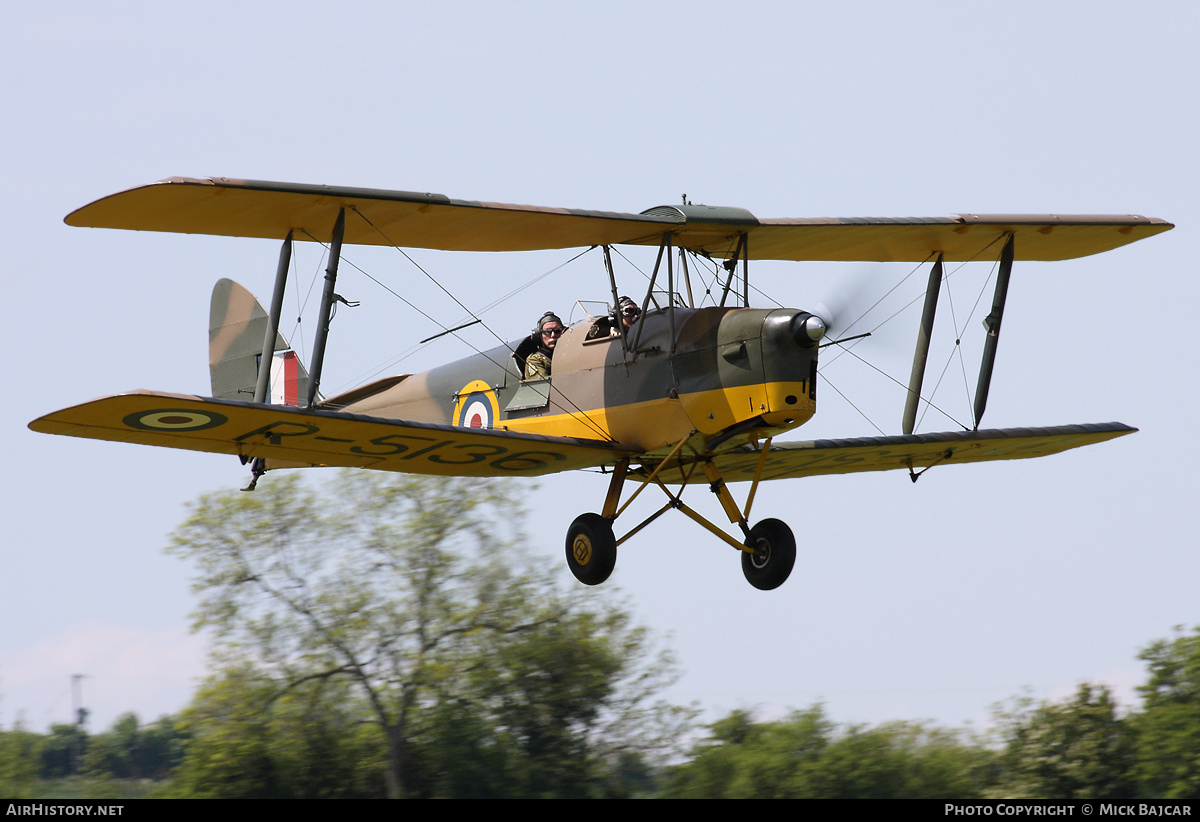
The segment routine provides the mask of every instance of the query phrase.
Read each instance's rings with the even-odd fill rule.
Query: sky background
[[[841,723],[917,719],[984,727],[991,705],[1026,690],[1037,698],[1065,698],[1083,681],[1110,682],[1128,706],[1143,675],[1136,653],[1177,626],[1199,624],[1195,422],[1198,393],[1191,327],[1197,304],[1197,11],[1195,3],[651,3],[289,3],[44,3],[13,6],[0,33],[0,142],[5,170],[2,336],[8,397],[1,410],[0,727],[71,721],[70,675],[81,674],[93,732],[131,709],[147,720],[182,708],[205,669],[204,637],[189,634],[190,567],[161,550],[200,493],[244,486],[248,471],[229,457],[34,434],[27,422],[56,409],[136,387],[207,395],[207,320],[212,283],[230,276],[268,300],[279,246],[271,241],[67,228],[62,217],[93,199],[169,176],[222,176],[442,193],[457,198],[631,212],[680,200],[745,207],[758,216],[945,216],[956,213],[1138,213],[1176,222],[1175,231],[1100,256],[1064,263],[1015,265],[984,428],[1122,420],[1141,433],[1048,459],[933,469],[914,486],[903,472],[775,482],[760,488],[752,518],[781,517],[796,530],[800,555],[789,583],[766,594],[748,586],[733,551],[682,516],[665,516],[623,548],[610,584],[678,656],[684,676],[667,696],[717,713],[744,707],[768,716],[821,701]],[[437,328],[343,263],[338,291],[363,306],[336,317],[321,386],[329,395],[378,374],[417,372],[472,352],[449,337],[398,358]],[[899,432],[904,392],[850,356],[821,372],[864,413],[826,388],[814,419],[790,438],[863,436]],[[563,263],[577,252],[478,255],[417,251],[412,256],[475,309]],[[808,308],[865,274],[880,294],[912,269],[908,266],[755,264],[755,285],[781,304]],[[484,317],[503,337],[517,339],[545,309],[608,296],[607,277],[593,252]],[[576,514],[601,508],[606,481],[583,471],[546,479],[530,496],[533,549],[561,566],[565,531]],[[957,272],[951,282],[966,364],[954,360],[934,400],[962,422],[970,415],[962,371],[973,390],[990,287],[969,324],[964,316],[990,269]],[[448,325],[463,313],[393,250],[351,248],[346,256]],[[905,381],[919,314],[919,304],[857,351]],[[952,315],[942,302],[929,372],[936,375],[953,349]],[[322,264],[313,245],[299,250],[293,282],[307,285]],[[617,524],[618,535],[661,504],[648,493]],[[717,520],[721,509],[701,486],[684,499]],[[917,431],[955,430],[956,425],[930,412]],[[897,293],[900,305],[923,289],[924,269]],[[622,291],[637,292],[642,276],[621,263]],[[309,355],[312,311],[293,340]],[[496,344],[478,328],[471,345]],[[625,252],[647,270],[653,257]]]

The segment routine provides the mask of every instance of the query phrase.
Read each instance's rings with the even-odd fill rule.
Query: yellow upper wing
[[[632,453],[612,443],[391,420],[327,411],[312,411],[281,405],[260,405],[182,395],[139,391],[103,398],[42,416],[28,425],[38,432],[263,458],[293,466],[344,466],[410,473],[458,476],[534,476],[611,463]]]
[[[429,248],[462,251],[520,251],[622,243],[648,235],[657,237],[678,220],[636,215],[454,200],[437,194],[241,180],[174,177],[107,196],[75,211],[65,218],[68,225],[280,239],[295,229],[295,239],[329,242],[339,209],[348,209],[343,243]]]
[[[66,216],[68,225],[283,239],[293,229],[297,239],[329,241],[339,209],[347,208],[344,243],[475,251],[516,251],[612,244],[656,245],[665,231],[673,234],[673,244],[716,257],[731,257],[739,234],[748,235],[748,258],[823,261],[921,261],[940,253],[949,261],[998,258],[1000,237],[1013,233],[1017,260],[1062,260],[1100,253],[1173,228],[1167,221],[1135,215],[961,215],[943,218],[821,218],[760,220],[744,209],[690,205],[656,207],[639,214],[605,212],[456,200],[437,194],[215,178],[201,179],[174,177],[102,198]]]

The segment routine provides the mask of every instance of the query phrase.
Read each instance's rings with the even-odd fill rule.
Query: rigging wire
[[[988,275],[981,286],[980,291],[972,308],[960,327],[958,323],[949,281],[951,276],[997,241],[993,240],[988,246],[983,249],[968,261],[964,261],[952,271],[945,275],[946,291],[950,305],[953,325],[955,332],[955,343],[929,397],[935,395],[953,359],[957,355],[963,380],[968,409],[971,409],[972,401],[961,343],[962,334],[968,327],[978,308],[979,303],[997,269],[999,261],[994,261]],[[928,409],[926,408],[917,422],[918,426],[922,422]],[[1002,234],[1000,238],[1007,236]]]
[[[950,365],[953,361],[956,352],[961,352],[960,339],[956,339],[955,346],[950,352],[936,383],[933,389],[930,393],[930,397],[935,395]],[[925,400],[925,406],[916,422],[917,428],[921,425],[927,412],[932,407],[936,407],[930,402]],[[947,415],[955,424],[963,425]],[[936,409],[945,415],[940,409]]]
[[[620,250],[619,246],[613,246],[609,247],[613,251],[638,272],[648,281],[652,278],[643,270],[635,263],[623,254]]]
[[[711,302],[714,307],[716,304],[716,300],[712,293],[712,288],[718,281],[718,264],[710,257],[706,257],[695,252],[689,250],[689,252],[697,263],[696,268],[697,274],[704,288],[704,294],[699,307],[704,307],[705,299]],[[705,279],[705,268],[711,266],[712,270],[712,283]]]
[[[848,349],[847,353],[854,357],[867,366],[894,383],[898,386],[907,390],[908,386],[868,361]],[[962,426],[966,431],[971,429],[954,418],[947,412],[934,404],[931,399],[923,400],[928,407],[934,408],[956,424]]]
[[[522,285],[484,307],[478,313],[482,315],[488,312],[586,254],[596,247],[592,247],[583,251],[567,260],[534,277]],[[393,368],[423,348],[424,342],[414,344],[394,357],[372,369],[368,370],[354,380],[360,381],[369,380],[388,370]],[[443,336],[452,330],[447,328],[439,336]]]
[[[358,215],[407,260],[448,296],[474,320],[500,341],[502,347],[511,354],[516,353],[511,345],[478,317],[408,254],[391,240],[385,233],[360,211],[352,205],[349,210]],[[445,325],[419,309],[409,301],[352,262],[347,261],[351,266],[438,326],[444,331],[451,333],[458,339],[494,365],[501,371],[507,371],[506,365],[495,360],[490,354],[475,347]],[[558,408],[569,416],[581,422],[603,439],[616,442],[613,438],[569,397],[556,387],[557,393],[571,408],[556,403]]]
[[[472,324],[479,324],[501,343],[501,347],[513,353],[512,345],[481,319],[480,315],[490,311],[593,250],[598,246],[588,248],[490,303],[477,313],[472,311],[405,251],[394,243],[387,235],[358,209],[351,206],[350,210],[357,214],[431,282],[454,301],[473,320]],[[410,301],[353,262],[346,261],[355,269],[447,333],[453,333],[456,338],[501,370],[506,370],[506,366],[492,357],[490,352],[482,351],[455,333],[460,328],[449,328],[419,308]],[[680,250],[690,254],[697,263],[702,259],[712,266],[712,282],[705,279],[705,266],[698,265],[694,267],[705,289],[701,307],[707,299],[716,305],[717,301],[712,292],[713,287],[724,287],[721,278],[721,263],[709,255],[701,255],[685,247]],[[987,244],[943,278],[947,283],[947,292],[956,334],[955,348],[958,352],[969,404],[970,394],[961,347],[961,334],[948,281],[953,274],[980,255],[1006,235],[1002,234]],[[852,351],[855,346],[844,346],[840,352],[823,366],[822,374],[826,383],[883,435],[883,431],[839,389],[829,381],[824,369],[848,353],[896,384],[905,387],[901,382]],[[843,329],[848,331],[861,322],[876,308],[927,263],[930,258],[926,258],[911,269],[904,277]],[[581,421],[603,438],[613,440],[610,436],[570,399],[557,390],[557,392],[575,411],[560,405],[557,407],[568,415]],[[931,399],[936,393],[954,356],[953,350],[929,398],[924,400],[927,405],[921,416],[921,422],[929,408],[933,408],[958,425],[963,425],[949,414],[932,403]],[[397,358],[375,370],[367,379],[404,360],[421,348],[422,344],[418,343],[400,354]],[[876,324],[870,333],[874,333],[921,299],[923,295],[918,295],[896,311]],[[993,269],[984,283],[964,324],[969,323],[977,308],[996,268],[993,263]],[[645,279],[649,281],[653,278],[620,251],[619,247],[614,247],[614,251]],[[320,261],[300,308],[301,315],[315,287],[320,269]],[[737,289],[736,266],[728,272],[730,291],[736,302],[739,295]],[[751,285],[750,290],[778,306],[783,304],[757,286]],[[291,333],[295,334],[301,325],[299,315]],[[327,246],[309,233],[309,238],[316,241],[328,250]]]
[[[419,308],[410,301],[369,273],[352,261],[345,259],[344,254],[342,260],[359,272],[404,303],[406,305],[439,327],[444,331],[448,330],[444,325]],[[310,235],[314,241],[320,242]]]
[[[918,422],[918,426],[922,421],[929,408],[932,407],[957,425],[963,424],[942,409],[933,404],[932,399],[936,394],[946,370],[956,351],[958,353],[965,384],[966,380],[965,362],[962,357],[961,342],[961,332],[971,320],[999,262],[993,260],[992,271],[982,287],[971,312],[966,319],[961,329],[958,325],[954,309],[954,305],[949,283],[950,278],[969,263],[974,261],[998,242],[1008,236],[1002,232],[943,277],[951,307],[952,321],[955,328],[955,347],[947,361],[937,382],[927,398],[921,397],[926,406]],[[904,278],[893,287],[846,327],[847,331],[860,322],[884,300],[932,258],[932,254],[907,273]],[[826,363],[826,368],[848,353],[903,387],[908,388],[852,351],[860,341],[855,341],[854,345],[843,346],[841,352]],[[874,326],[869,333],[874,333],[916,303],[924,298],[924,294],[919,294],[898,310]],[[968,384],[967,393],[969,407],[971,402]]]
[[[944,278],[947,299],[950,307],[952,326],[955,332],[955,342],[947,357],[946,362],[938,379],[934,386],[931,396],[936,393],[951,363],[957,355],[964,382],[964,386],[967,396],[968,408],[971,402],[961,344],[961,331],[966,329],[966,320],[961,329],[958,323],[954,300],[948,276]],[[920,425],[924,418],[926,412],[922,413],[916,424]]]
[[[885,432],[864,412],[856,405],[839,389],[826,377],[823,380],[824,384],[832,388],[837,393],[874,428],[879,432],[881,436],[887,436]]]
[[[288,336],[289,340],[296,339],[300,342],[299,346],[292,345],[294,350],[304,350],[305,343],[301,334],[303,330],[302,317],[318,278],[327,250],[326,246],[318,259],[308,289],[302,300],[299,289],[294,290],[297,306],[296,320],[292,327],[291,332]],[[299,265],[297,256],[293,253],[291,263],[298,273]]]
[[[933,253],[918,263],[886,292],[848,324],[843,330],[847,332],[860,323],[873,311],[933,258]],[[827,362],[820,372],[827,383],[828,377],[823,370],[845,355],[849,354],[890,381],[907,390],[907,386],[880,368],[853,351],[859,341],[855,341],[854,345],[843,346],[841,350]],[[684,248],[697,261],[703,260],[711,265],[715,284],[723,289],[721,278],[721,263],[711,256],[703,257],[690,249]],[[897,310],[874,325],[868,334],[872,334],[897,317],[923,298],[922,294],[915,297]],[[921,419],[931,406],[956,425],[962,426],[966,430],[970,430],[947,412],[936,405],[931,401],[937,390],[936,384],[928,399],[923,398],[926,407]],[[885,434],[865,413],[851,402],[841,391],[831,384],[835,391],[841,396],[880,433]],[[961,264],[943,278],[948,280],[950,276],[991,247],[997,240],[993,240],[980,249],[976,254]],[[783,304],[761,288],[752,284],[749,290],[782,308]],[[734,269],[727,273],[731,280],[730,290],[736,301],[739,296]],[[711,299],[715,306],[716,300],[712,293],[712,287],[701,275],[701,281],[705,288],[705,296]],[[649,276],[635,265],[617,249],[613,249],[648,280]],[[725,256],[732,254],[734,246],[732,240]],[[699,273],[704,272],[704,267],[698,265],[693,268]]]
[[[714,307],[718,304],[717,299],[712,293],[713,286],[723,287],[720,276],[721,263],[715,258],[710,255],[704,255],[684,246],[676,247],[689,254],[694,261],[711,266],[713,278],[711,283],[707,281],[701,275],[701,281],[704,288],[704,298],[711,300]],[[612,250],[642,275],[645,280],[650,281],[652,277],[621,252],[618,246],[612,246]],[[752,284],[751,290],[772,302],[778,307],[784,307],[782,303]],[[703,266],[698,265],[695,269],[699,275],[703,270]],[[732,286],[731,291],[735,297],[741,296],[736,291],[732,291]],[[702,298],[698,307],[704,307],[704,299]],[[732,244],[725,254],[731,254]]]
[[[480,309],[479,314],[485,314],[554,273],[598,248],[598,246],[591,246],[572,257],[539,275]]]
[[[478,320],[480,319],[464,304],[430,274],[406,252],[392,241],[388,236],[356,207],[351,205],[350,210],[360,217],[388,242],[390,246],[398,252],[424,275],[430,281],[466,312],[471,319]],[[496,338],[505,347],[512,351],[507,341],[488,325],[480,320],[479,324]],[[443,331],[448,330],[444,325],[425,315],[429,319],[441,326]]]
[[[908,280],[931,259],[931,255],[915,265],[904,277],[856,318],[842,329],[843,334],[847,333],[856,325],[864,319],[889,296]],[[867,334],[873,334],[901,313],[905,311],[924,296],[918,295],[894,313],[877,324]],[[831,365],[851,350],[852,346],[843,346],[841,350],[826,365]]]

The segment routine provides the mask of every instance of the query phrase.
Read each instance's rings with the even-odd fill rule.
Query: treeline
[[[1141,710],[1123,714],[1105,685],[1083,684],[1070,700],[1055,703],[1018,699],[994,712],[992,729],[982,737],[920,723],[898,722],[874,726],[835,726],[818,706],[775,722],[756,722],[744,712],[735,712],[708,727],[708,735],[691,749],[685,762],[667,770],[658,784],[661,795],[680,798],[885,798],[1200,799],[1200,631],[1154,643],[1140,655],[1149,667],[1147,682],[1140,687]]]
[[[435,705],[412,740],[404,797],[920,798],[1200,799],[1200,629],[1152,644],[1139,656],[1149,665],[1140,710],[1123,713],[1105,686],[1085,684],[1067,701],[1037,703],[1021,698],[995,710],[993,726],[984,736],[908,721],[871,726],[835,724],[818,705],[775,721],[758,721],[739,710],[705,727],[702,738],[671,762],[647,748],[596,745],[585,712],[563,711],[544,690],[532,701],[504,697],[488,705],[453,702]],[[89,735],[73,725],[55,725],[47,735],[19,729],[0,731],[0,796],[181,797],[387,797],[388,765],[384,732],[352,694],[317,681],[281,692],[273,679],[243,668],[209,681],[183,713],[141,728],[134,714],[123,715],[108,732]],[[526,672],[557,683],[561,649],[551,649]],[[613,727],[610,738],[631,743],[642,736],[638,727]],[[671,744],[696,734],[678,723]]]
[[[523,554],[522,507],[509,484],[428,478],[393,478],[359,471],[342,473],[326,487],[274,475],[255,494],[223,493],[200,498],[168,549],[193,565],[200,602],[194,621],[215,639],[214,671],[183,713],[143,727],[133,715],[122,716],[107,732],[90,735],[76,725],[58,725],[43,735],[20,728],[0,731],[0,797],[359,797],[1050,797],[1057,798],[1200,797],[1200,629],[1153,644],[1142,655],[1149,668],[1139,711],[1123,715],[1104,686],[1083,685],[1073,699],[1060,703],[1016,702],[996,714],[995,728],[987,738],[916,723],[840,727],[818,706],[769,722],[740,711],[697,729],[694,709],[671,705],[660,696],[677,674],[673,661],[611,596],[561,584]]]
[[[31,798],[57,796],[100,798],[146,796],[153,790],[169,783],[184,758],[189,738],[176,717],[166,717],[143,727],[134,713],[120,716],[108,731],[91,735],[76,724],[55,724],[43,735],[19,727],[0,732],[0,798]]]

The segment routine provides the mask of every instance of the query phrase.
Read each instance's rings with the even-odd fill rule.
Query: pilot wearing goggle
[[[640,313],[638,306],[628,296],[621,296],[615,313],[616,319],[612,316],[606,316],[597,321],[587,334],[587,339],[595,339],[603,337],[618,337],[635,322]]]
[[[560,318],[552,312],[548,311],[540,319],[534,332],[537,338],[537,349],[527,357],[524,372],[525,379],[545,379],[550,377],[553,352],[559,338],[565,330],[564,326]]]

